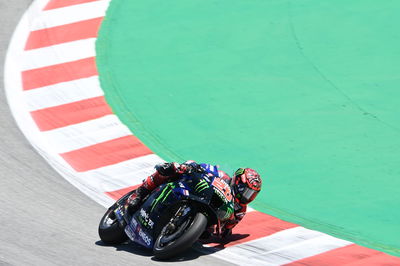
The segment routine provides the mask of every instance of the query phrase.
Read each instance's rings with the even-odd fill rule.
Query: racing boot
[[[147,188],[142,185],[143,186],[138,187],[134,193],[128,197],[128,198],[125,205],[125,209],[128,215],[131,216],[138,210],[143,200],[150,192]]]

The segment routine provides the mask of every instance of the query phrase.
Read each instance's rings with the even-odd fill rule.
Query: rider
[[[131,196],[127,200],[125,207],[129,214],[133,214],[139,207],[145,197],[157,187],[163,184],[177,179],[184,174],[189,174],[196,171],[205,171],[213,174],[223,179],[232,188],[235,203],[234,204],[234,213],[222,228],[223,236],[230,235],[233,227],[235,227],[243,218],[246,212],[247,204],[254,200],[257,195],[260,191],[262,182],[260,175],[254,170],[249,168],[240,168],[235,171],[233,178],[229,177],[225,172],[218,169],[218,166],[214,166],[209,164],[198,164],[193,161],[187,161],[181,164],[175,162],[159,164],[155,166],[156,171],[146,179],[143,182]]]

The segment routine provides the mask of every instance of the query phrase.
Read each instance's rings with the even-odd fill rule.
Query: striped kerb
[[[99,1],[97,0],[67,0],[69,1],[63,0],[52,0],[48,2],[49,3],[45,6],[44,10],[48,10],[60,8],[74,5],[86,3],[90,2]]]
[[[55,27],[32,31],[29,36],[25,48],[27,50],[35,49],[49,46],[68,42],[85,39],[97,37],[97,33],[102,21],[103,17],[98,17],[100,18],[96,18]]]
[[[336,266],[347,265],[352,266],[361,265],[359,266],[365,265],[384,266],[382,265],[391,266],[400,265],[399,258],[393,257],[381,252],[371,249],[353,244],[347,246],[336,249],[323,253],[300,260],[285,265],[292,266],[317,265],[323,265]]]
[[[72,125],[94,119],[102,117],[106,115],[113,114],[112,110],[106,102],[103,96],[92,98],[84,100],[56,106],[38,110],[31,112],[31,115],[37,125],[41,131],[46,131]]]
[[[105,194],[115,200],[117,200],[127,193],[133,190],[138,188],[140,186],[139,184],[137,185],[132,186],[117,190],[109,192],[106,192]]]
[[[22,77],[23,89],[26,90],[34,89],[51,85],[55,84],[93,76],[98,75],[95,61],[95,57],[87,58],[65,63],[44,67],[35,69],[27,70],[22,72]]]
[[[221,243],[208,243],[208,246],[219,248],[223,248],[236,245],[271,235],[280,231],[292,228],[299,226],[298,225],[287,222],[274,217],[267,214],[256,211],[252,211],[247,213],[243,219],[234,229],[234,234],[226,239]]]
[[[114,164],[139,157],[146,155],[152,154],[152,152],[134,136],[131,135],[104,142],[69,152],[60,154],[64,159],[70,165],[78,172],[83,172]]]

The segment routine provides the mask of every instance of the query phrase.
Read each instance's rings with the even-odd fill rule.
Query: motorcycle
[[[100,238],[105,244],[121,244],[129,239],[133,242],[152,250],[156,259],[166,259],[171,258],[183,252],[192,246],[204,232],[212,228],[217,236],[222,234],[221,230],[223,223],[229,219],[234,211],[234,201],[230,186],[221,178],[205,171],[201,171],[182,176],[179,180],[165,184],[157,188],[144,199],[139,209],[130,216],[126,211],[124,207],[127,199],[134,191],[129,192],[114,203],[106,212],[100,222],[98,230]]]

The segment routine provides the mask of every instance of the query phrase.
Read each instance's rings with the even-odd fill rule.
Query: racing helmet
[[[231,185],[235,194],[235,196],[241,204],[247,204],[254,200],[257,195],[261,190],[262,181],[260,175],[254,170],[250,168],[239,168],[234,174]]]

